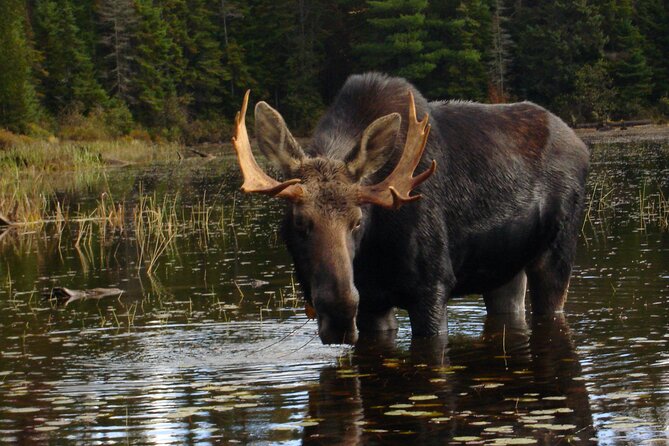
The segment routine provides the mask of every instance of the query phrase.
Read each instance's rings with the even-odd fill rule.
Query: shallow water
[[[139,235],[128,226],[123,231],[71,223],[60,232],[54,225],[36,229],[25,228],[0,237],[0,441],[12,443],[247,444],[543,444],[664,445],[669,442],[669,237],[652,205],[658,190],[669,196],[669,147],[656,144],[596,148],[590,184],[593,198],[584,228],[564,319],[487,318],[482,301],[476,296],[453,300],[449,307],[449,337],[411,340],[407,316],[400,311],[401,330],[394,336],[362,340],[356,347],[322,346],[316,334],[316,322],[307,320],[291,272],[291,262],[276,234],[282,206],[262,197],[242,197],[235,193],[239,177],[226,161],[110,171],[89,187],[61,193],[60,198],[92,208],[103,190],[131,210],[140,194],[176,197],[178,204],[204,202],[214,208],[206,218],[190,218],[202,208],[188,205],[178,220],[183,226],[164,250],[152,274],[146,274],[146,262],[139,262]],[[116,286],[125,292],[119,297],[73,301],[64,306],[43,300],[41,295],[56,285],[76,289]],[[91,233],[75,245],[81,230]]]

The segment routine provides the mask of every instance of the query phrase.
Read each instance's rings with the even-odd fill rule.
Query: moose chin
[[[413,336],[435,336],[445,325],[447,299],[455,295],[482,294],[488,314],[524,313],[527,288],[533,314],[551,314],[564,309],[583,210],[589,152],[586,146],[561,119],[531,102],[492,105],[458,101],[428,102],[408,81],[376,73],[350,76],[319,123],[307,147],[301,147],[289,131],[282,116],[264,101],[255,106],[255,133],[260,151],[286,178],[282,183],[261,170],[253,155],[245,123],[249,92],[237,117],[233,143],[244,180],[242,191],[280,197],[288,202],[282,228],[283,238],[294,260],[295,269],[309,309],[315,311],[321,340],[325,343],[356,343],[359,333],[397,330],[395,307],[408,310]]]

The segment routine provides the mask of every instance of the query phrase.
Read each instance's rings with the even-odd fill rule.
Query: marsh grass
[[[669,200],[659,187],[651,188],[645,182],[639,191],[639,199],[638,203],[639,209],[639,228],[644,231],[650,226],[655,226],[664,231],[669,230]],[[656,190],[652,192],[648,192],[648,188]]]
[[[180,146],[173,144],[162,144],[158,145],[136,140],[121,140],[79,143],[75,142],[60,143],[38,140],[15,144],[0,150],[0,213],[14,221],[24,224],[32,223],[37,224],[47,221],[58,220],[63,217],[65,204],[55,199],[56,191],[78,190],[98,183],[106,178],[104,168],[110,165],[121,165],[161,161],[165,162],[179,160]]]

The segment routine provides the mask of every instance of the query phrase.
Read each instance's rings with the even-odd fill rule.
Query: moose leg
[[[526,273],[528,277],[529,292],[533,314],[550,314],[562,311],[566,299],[578,237],[574,233],[572,237],[558,237],[555,243],[533,263],[526,267]]]
[[[394,331],[398,329],[398,322],[395,315],[394,308],[391,308],[377,312],[375,311],[368,311],[360,310],[357,316],[357,325],[360,332],[369,332]]]
[[[426,288],[412,295],[412,303],[407,309],[409,314],[412,330],[412,334],[416,336],[429,337],[438,335],[441,331],[447,331],[446,293],[446,287],[442,284],[438,284],[433,287]]]
[[[524,313],[525,309],[525,298],[527,282],[527,277],[524,271],[521,271],[508,283],[496,289],[483,293],[483,296],[488,314],[499,314]]]

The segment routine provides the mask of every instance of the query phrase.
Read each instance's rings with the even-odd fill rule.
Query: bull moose
[[[355,343],[360,332],[396,330],[395,307],[408,310],[413,336],[435,336],[445,325],[447,300],[453,295],[482,294],[488,313],[524,312],[527,286],[533,314],[548,314],[563,311],[582,217],[589,152],[586,146],[561,119],[531,102],[492,105],[461,101],[428,102],[407,80],[376,73],[350,76],[319,123],[308,146],[303,149],[289,131],[282,116],[264,101],[255,106],[255,133],[260,151],[287,178],[282,183],[265,173],[254,158],[245,123],[248,91],[237,119],[233,142],[243,177],[243,192],[266,194],[288,200],[281,233],[291,255],[307,304],[316,310],[320,339],[325,343]]]

